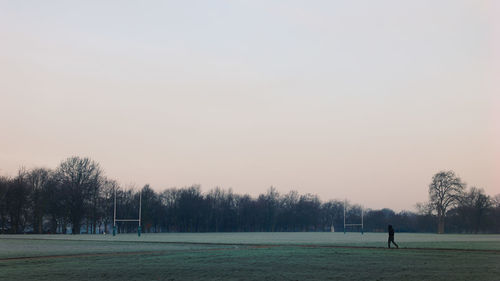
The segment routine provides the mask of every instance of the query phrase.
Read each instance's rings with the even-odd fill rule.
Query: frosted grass
[[[308,245],[377,246],[384,247],[387,242],[387,233],[355,233],[305,232],[250,232],[248,233],[166,233],[144,234],[140,237],[135,234],[118,234],[117,236],[107,235],[0,235],[0,239],[36,239],[82,241],[151,242],[176,243],[196,243],[219,244],[241,244],[258,245],[267,244],[290,245]],[[470,249],[474,248],[483,249],[500,249],[500,234],[488,235],[450,234],[439,235],[437,234],[415,233],[396,233],[396,242],[404,247],[459,248]]]

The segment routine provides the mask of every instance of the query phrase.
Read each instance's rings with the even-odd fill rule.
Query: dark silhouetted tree
[[[432,209],[437,212],[438,224],[438,233],[444,233],[445,227],[445,218],[448,210],[457,204],[464,190],[465,185],[458,176],[457,177],[453,171],[443,171],[434,175],[431,183],[429,186],[429,196]]]
[[[11,233],[20,233],[24,232],[26,228],[26,224],[29,216],[29,207],[30,209],[29,201],[30,191],[27,183],[26,178],[27,173],[25,169],[20,169],[17,176],[8,182],[7,189],[5,196],[6,206],[7,213],[9,218],[10,230]]]
[[[7,198],[7,194],[10,182],[10,179],[6,177],[0,177],[0,233],[2,234],[7,232],[8,228],[8,221]]]
[[[466,232],[476,233],[480,232],[484,228],[492,206],[492,201],[489,196],[484,193],[484,190],[473,187],[468,191],[466,192],[461,197],[457,206],[453,211],[456,216],[455,224],[454,228],[458,230],[460,229],[468,231]]]
[[[90,214],[94,219],[95,202],[95,198],[98,193],[102,180],[102,170],[96,162],[88,158],[72,157],[62,162],[56,171],[56,178],[64,195],[64,203],[68,211],[69,219],[72,226],[72,234],[79,234],[82,221],[86,214]],[[91,211],[87,210],[90,205]]]
[[[29,201],[31,205],[31,217],[33,228],[33,233],[43,233],[43,220],[44,216],[47,211],[50,202],[46,196],[44,196],[45,193],[49,187],[48,187],[51,182],[52,173],[49,169],[41,168],[36,168],[26,173],[26,179],[27,185],[29,189],[30,196]]]

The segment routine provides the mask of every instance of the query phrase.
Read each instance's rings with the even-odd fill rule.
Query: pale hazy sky
[[[54,168],[64,159],[72,155],[87,156],[99,162],[108,176],[126,185],[134,182],[137,187],[149,183],[155,190],[201,184],[203,192],[217,186],[256,196],[274,185],[282,194],[294,189],[302,193],[315,193],[323,200],[345,198],[370,208],[413,209],[415,203],[428,200],[428,185],[433,174],[451,168],[469,184],[482,188],[491,196],[500,192],[500,1],[190,1],[0,1],[0,175],[14,175],[20,166]]]

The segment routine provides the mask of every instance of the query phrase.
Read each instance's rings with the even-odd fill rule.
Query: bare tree
[[[30,171],[26,174],[26,179],[31,196],[29,201],[31,205],[31,213],[33,229],[34,233],[43,233],[43,217],[47,208],[48,203],[44,195],[45,190],[46,190],[51,178],[51,171],[47,169],[43,168],[37,168]]]
[[[429,186],[429,193],[431,208],[437,212],[438,220],[438,233],[440,234],[444,233],[444,226],[445,218],[447,211],[458,203],[461,196],[464,190],[465,185],[458,176],[457,177],[453,171],[442,171],[434,175],[431,183]]]
[[[488,216],[488,210],[492,209],[493,203],[490,197],[486,195],[483,189],[472,187],[469,191],[465,193],[460,200],[457,210],[461,217],[462,227],[467,227],[475,233],[479,232],[483,226],[485,220]]]
[[[334,229],[335,224],[337,228],[337,229],[341,229],[340,227],[343,221],[343,216],[344,202],[343,202],[339,200],[331,200],[321,205],[323,206],[322,207],[323,213],[323,223],[326,227],[327,225],[327,230],[333,231]]]
[[[99,207],[100,217],[101,215],[100,223],[104,228],[104,233],[109,233],[108,226],[112,224],[113,222],[114,195],[116,190],[120,188],[119,184],[114,180],[106,179],[103,184],[101,191]]]
[[[72,157],[62,162],[59,166],[56,172],[57,179],[62,188],[65,195],[65,201],[69,214],[69,218],[72,225],[72,233],[76,234],[80,233],[80,227],[82,221],[87,212],[94,220],[95,194],[97,194],[103,181],[102,171],[98,163],[88,158]],[[86,207],[90,206],[90,210]]]
[[[7,194],[9,186],[10,180],[9,178],[5,177],[0,177],[0,234],[6,233],[7,229]]]
[[[22,168],[18,172],[17,176],[8,182],[8,186],[7,191],[5,195],[6,208],[8,215],[11,233],[24,233],[28,219],[29,202],[28,201],[29,193],[29,189],[27,185],[26,178],[26,169]]]
[[[493,207],[496,208],[500,208],[500,194],[496,194],[498,195],[493,196],[492,201]]]

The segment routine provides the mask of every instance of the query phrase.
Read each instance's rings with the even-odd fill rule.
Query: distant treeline
[[[99,164],[87,158],[73,157],[65,160],[54,170],[42,168],[29,170],[21,169],[17,176],[10,178],[0,177],[0,233],[67,233],[68,228],[74,233],[109,233],[113,222],[114,194],[116,189],[117,205],[117,218],[137,219],[139,204],[139,192],[121,187],[116,182],[105,177]],[[215,188],[203,194],[199,186],[167,189],[158,193],[146,185],[141,189],[142,205],[142,223],[144,232],[228,232],[285,231],[343,231],[344,215],[344,202],[339,200],[322,201],[314,194],[299,194],[295,191],[280,195],[274,187],[255,198],[248,195],[236,195],[230,190]],[[500,233],[500,195],[492,198],[479,189],[474,189],[463,194],[463,200],[458,200],[446,213],[446,231],[450,233]],[[405,211],[396,213],[390,209],[372,210],[364,210],[364,231],[381,232],[386,230],[388,224],[393,224],[398,232],[436,232],[438,228],[438,219],[430,205],[423,205],[418,213]],[[361,206],[348,204],[347,213],[347,223],[359,223],[361,219]],[[137,230],[137,222],[120,222],[118,226],[118,232],[131,232]],[[350,228],[349,231],[359,231],[359,228]]]

